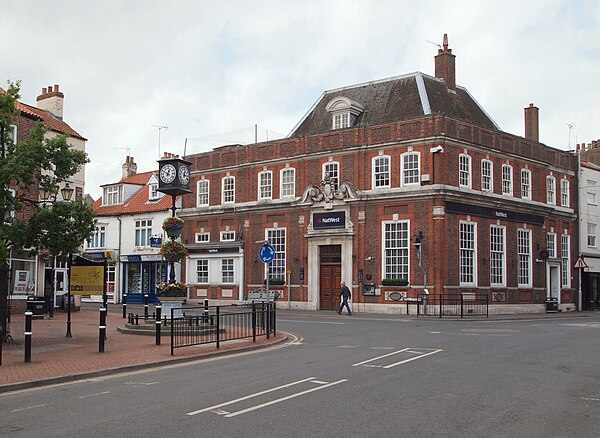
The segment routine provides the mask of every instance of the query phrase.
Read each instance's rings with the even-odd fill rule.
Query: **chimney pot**
[[[448,89],[456,90],[455,55],[452,54],[452,50],[448,48],[448,38],[447,34],[444,34],[443,43],[443,49],[438,49],[438,55],[434,57],[435,63],[435,76],[444,80]]]
[[[43,95],[47,93],[47,88],[43,87],[45,88],[42,88],[42,90],[41,94]]]
[[[48,93],[51,93],[53,90],[53,88],[50,84],[50,86],[48,86]]]
[[[59,86],[60,85],[56,84],[54,86],[54,91],[57,92],[59,91]]]

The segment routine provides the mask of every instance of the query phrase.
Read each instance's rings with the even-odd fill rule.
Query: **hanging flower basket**
[[[180,260],[184,256],[188,254],[187,248],[180,242],[174,240],[170,240],[163,243],[159,252],[168,262],[175,262]]]
[[[173,239],[178,238],[181,234],[183,228],[184,220],[178,217],[169,217],[164,220],[162,226],[163,230],[167,233],[168,237]]]

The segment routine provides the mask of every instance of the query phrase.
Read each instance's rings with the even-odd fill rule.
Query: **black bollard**
[[[144,318],[145,322],[147,320],[149,315],[148,310],[148,299],[149,297],[147,293],[145,294],[144,295]]]
[[[106,327],[106,319],[107,309],[103,307],[101,308],[100,309],[100,313],[99,336],[99,352],[102,353],[105,351]]]
[[[29,311],[25,311],[25,330],[24,334],[25,338],[25,355],[24,362],[27,363],[31,362],[31,358],[32,336],[32,318],[33,312]]]
[[[126,312],[127,304],[127,293],[125,293],[123,294],[122,307],[123,305],[122,315],[123,319],[125,319],[127,314]]]
[[[2,364],[2,348],[4,339],[4,335],[3,328],[4,327],[0,326],[0,367]]]
[[[139,315],[137,314],[135,314],[135,325],[139,325]]]
[[[162,306],[157,304],[156,309],[156,318],[155,322],[156,326],[156,345],[161,345],[161,325],[162,323],[161,318]]]

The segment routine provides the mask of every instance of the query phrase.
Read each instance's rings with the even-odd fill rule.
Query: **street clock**
[[[190,185],[190,167],[191,163],[179,157],[167,157],[159,160],[159,186],[158,191],[167,194],[174,196],[185,194],[191,192]]]

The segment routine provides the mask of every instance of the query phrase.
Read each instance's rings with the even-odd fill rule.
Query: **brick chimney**
[[[54,115],[57,119],[62,120],[63,118],[63,114],[64,94],[59,91],[59,85],[55,84],[54,86],[49,86],[46,88],[42,88],[42,92],[37,98],[37,108],[47,111]]]
[[[539,109],[531,102],[528,107],[524,108],[525,137],[526,138],[538,142],[539,140]]]
[[[455,57],[452,53],[452,50],[448,48],[448,39],[447,34],[444,34],[443,41],[443,49],[438,49],[438,54],[435,58],[435,76],[444,80],[448,88],[455,91],[456,89]]]
[[[134,157],[127,156],[125,162],[122,166],[122,179],[124,180],[137,173],[137,165],[134,161]]]

